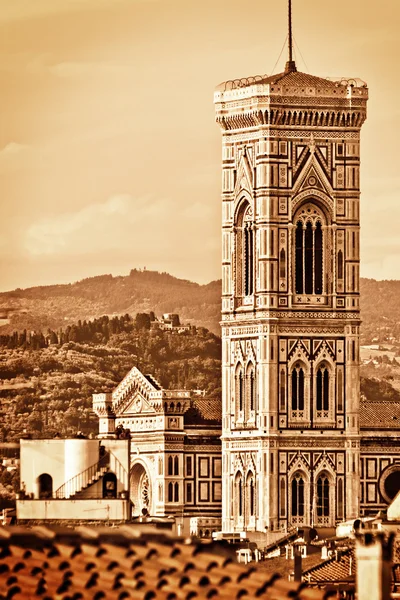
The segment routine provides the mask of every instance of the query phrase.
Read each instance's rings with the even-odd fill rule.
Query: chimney
[[[391,588],[392,574],[391,569],[393,538],[393,534],[386,538],[382,533],[374,534],[367,532],[356,536],[357,585],[357,594],[358,600],[390,600],[391,596]]]

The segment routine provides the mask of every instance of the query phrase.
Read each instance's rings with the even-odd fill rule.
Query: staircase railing
[[[97,476],[101,477],[101,468],[107,469],[110,465],[110,457],[109,453],[105,453],[98,462],[90,466],[85,470],[74,476],[57,489],[54,493],[55,498],[69,498],[77,493],[94,482],[94,480]]]

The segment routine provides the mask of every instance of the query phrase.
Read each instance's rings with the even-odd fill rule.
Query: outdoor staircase
[[[86,497],[85,491],[100,480],[110,469],[110,456],[107,451],[100,459],[98,462],[92,465],[66,482],[55,491],[54,496],[58,499],[76,499]]]

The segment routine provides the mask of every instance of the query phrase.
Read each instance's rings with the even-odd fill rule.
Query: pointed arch
[[[255,373],[255,369],[253,364],[250,360],[246,368],[246,405],[248,406],[248,410],[252,413],[256,410],[256,388]]]
[[[246,200],[242,200],[238,209],[235,222],[235,294],[237,298],[242,298],[254,294],[255,248],[254,223],[253,211],[250,203]]]
[[[236,417],[240,416],[243,412],[244,402],[244,378],[243,367],[241,363],[238,363],[235,370],[235,411]]]

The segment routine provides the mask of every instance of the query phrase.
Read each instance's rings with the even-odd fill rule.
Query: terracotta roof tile
[[[192,401],[192,407],[185,414],[185,423],[191,423],[198,424],[199,420],[205,422],[221,423],[222,419],[222,406],[220,398],[199,398],[195,397]]]
[[[312,583],[345,582],[354,581],[356,573],[356,563],[354,551],[354,548],[348,548],[343,550],[339,551],[338,555],[331,558],[303,572],[303,579]]]
[[[360,405],[360,425],[361,429],[389,429],[396,430],[400,429],[400,401],[390,400],[375,401],[361,400]]]
[[[221,598],[257,597],[278,600],[293,597],[303,600],[322,600],[324,594],[318,590],[311,590],[304,584],[290,582],[275,575],[271,576],[255,566],[236,563],[232,549],[215,542],[201,543],[174,539],[164,534],[139,536],[126,526],[118,529],[109,529],[109,535],[103,530],[84,528],[67,532],[42,528],[27,530],[25,538],[21,528],[7,528],[0,537],[0,599],[23,599],[40,597],[44,600],[66,600],[93,599],[121,600],[125,598],[179,600]]]

